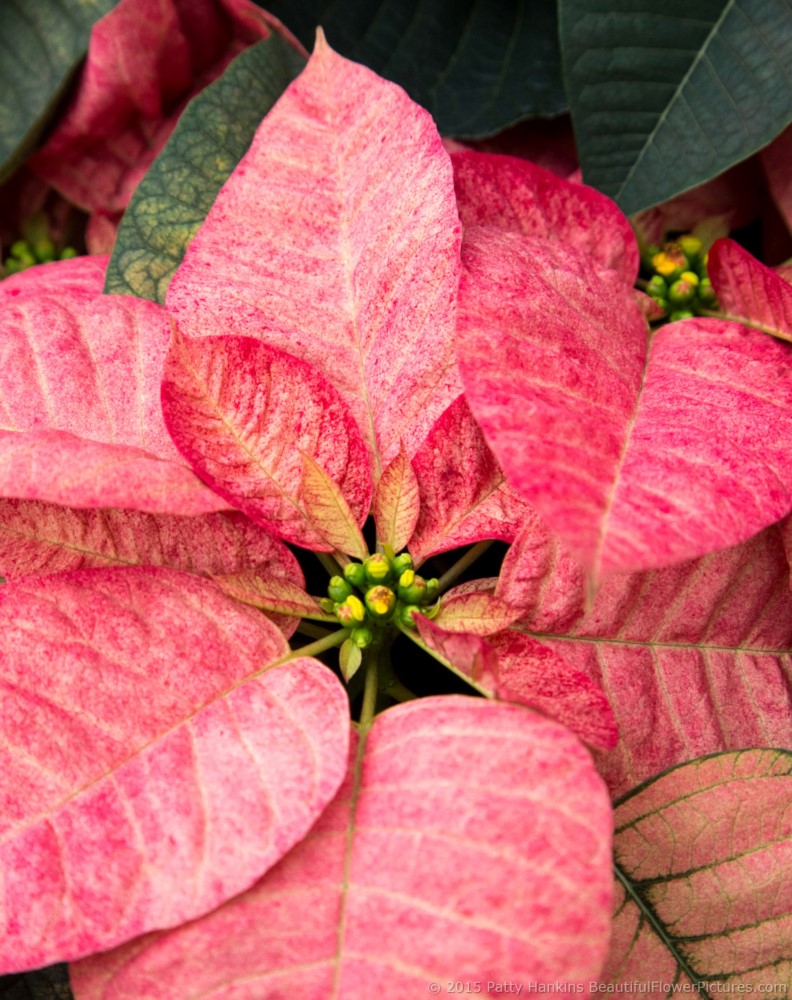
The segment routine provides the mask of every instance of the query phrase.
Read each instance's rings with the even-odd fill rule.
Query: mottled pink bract
[[[587,984],[598,975],[607,950],[611,888],[611,812],[607,796],[584,748],[562,727],[521,708],[458,697],[424,699],[388,710],[375,719],[361,757],[353,760],[347,782],[307,838],[253,889],[207,917],[171,933],[154,935],[71,967],[76,1000],[166,1000],[191,993],[230,998],[298,996],[302,1000],[391,1000],[428,994],[429,983],[480,978],[484,997],[498,995],[486,983],[518,982]],[[585,801],[585,815],[570,806]]]
[[[792,468],[788,460],[788,443],[792,436],[792,359],[785,344],[737,324],[702,318],[669,324],[655,333],[648,348],[648,328],[628,289],[611,271],[599,270],[579,253],[558,244],[478,228],[466,238],[457,349],[468,403],[507,476],[597,580],[615,571],[636,570],[670,564],[740,542],[787,513],[792,505]]]
[[[338,788],[347,764],[348,702],[342,687],[320,663],[306,658],[266,671],[289,651],[284,637],[265,617],[226,598],[212,583],[168,570],[149,569],[85,570],[6,585],[0,595],[0,705],[4,741],[0,754],[0,972],[37,967],[107,949],[155,928],[174,926],[209,911],[245,889],[303,837]]]
[[[482,225],[566,244],[589,254],[600,264],[616,271],[626,283],[633,284],[638,273],[639,250],[629,222],[613,201],[591,187],[562,179],[552,172],[527,161],[515,157],[469,151],[452,154],[454,178],[460,217],[465,228]]]
[[[318,551],[331,551],[334,546],[325,538],[320,517],[303,496],[305,475],[300,453],[315,461],[339,488],[358,526],[368,515],[372,486],[364,440],[344,400],[321,373],[305,362],[250,337],[185,338],[175,332],[167,360],[161,390],[163,414],[172,440],[196,472],[214,491],[278,537]]]
[[[223,188],[168,288],[167,303],[182,330],[191,336],[225,333],[255,337],[305,360],[323,372],[346,400],[372,452],[375,479],[399,451],[401,439],[411,456],[436,419],[461,391],[453,353],[453,332],[459,271],[460,232],[450,164],[430,116],[398,87],[332,52],[320,34],[313,57],[261,124],[249,150]]]
[[[136,186],[169,137],[188,101],[221,72],[234,56],[251,43],[269,34],[256,5],[248,0],[122,0],[93,29],[87,57],[74,99],[46,142],[30,161],[37,173],[73,203],[88,211],[119,212],[125,208]]]

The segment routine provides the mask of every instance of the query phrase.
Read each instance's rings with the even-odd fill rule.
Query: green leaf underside
[[[123,218],[107,272],[105,293],[131,294],[163,304],[170,279],[181,262],[191,239],[202,223],[221,188],[247,150],[257,128],[263,118],[304,65],[304,60],[279,36],[274,34],[238,55],[222,76],[189,103],[170,139],[138,187]]]
[[[633,946],[646,929],[669,954],[675,963],[674,983],[685,975],[694,983],[727,982],[731,984],[766,981],[743,977],[766,971],[769,982],[788,984],[787,976],[792,975],[792,943],[786,938],[774,959],[736,966],[702,969],[700,962],[712,961],[713,954],[729,955],[728,944],[731,938],[779,918],[768,916],[742,925],[739,919],[729,922],[733,908],[738,910],[742,899],[732,899],[722,912],[724,927],[718,931],[691,935],[675,934],[672,928],[686,917],[685,910],[696,906],[694,878],[709,870],[720,891],[727,892],[719,883],[719,872],[731,863],[739,863],[742,856],[766,849],[791,838],[767,839],[730,855],[726,847],[708,863],[642,879],[635,876],[620,855],[619,834],[633,827],[640,835],[639,826],[654,815],[678,827],[672,838],[675,863],[677,850],[683,857],[687,847],[695,851],[696,819],[707,823],[706,795],[721,788],[727,796],[734,789],[756,781],[756,810],[761,813],[762,782],[771,779],[789,779],[792,774],[792,751],[768,748],[713,754],[673,767],[642,783],[615,802],[615,874],[626,895],[615,916],[617,921],[627,906],[636,905],[640,914],[633,938]],[[631,801],[653,793],[653,786],[666,783],[666,797],[660,806],[642,811],[627,823],[620,818],[620,807],[634,805]],[[678,920],[664,921],[651,898],[652,893],[665,905],[677,895],[679,899]],[[750,787],[748,797],[735,797],[731,804],[736,825],[741,814],[752,808]],[[700,785],[688,778],[695,771],[703,772]],[[775,874],[779,887],[785,879],[782,866]],[[746,894],[752,889],[751,876],[745,872]],[[764,886],[766,896],[772,896],[773,884]],[[709,776],[709,771],[718,767],[722,773]],[[784,798],[784,790],[779,788],[777,802]],[[678,782],[680,791],[673,795],[674,785]]]
[[[118,0],[3,0],[0,4],[0,181],[5,180],[32,149],[86,52],[91,30],[95,22],[115,7]]]
[[[346,57],[365,64],[379,74],[402,85],[412,98],[430,111],[441,133],[469,138],[486,137],[530,116],[553,116],[567,110],[561,79],[554,0],[504,0],[496,5],[484,0],[378,0],[349,0],[344,4],[319,0],[262,0],[261,5],[284,22],[308,49],[312,49],[317,26],[322,26],[331,46]]]
[[[661,6],[650,0],[630,0],[614,12],[611,0],[559,0],[559,23],[566,84],[585,181],[612,196],[629,215],[704,182],[768,144],[792,119],[792,38],[789,0],[702,0],[692,6],[687,0],[666,0]]]

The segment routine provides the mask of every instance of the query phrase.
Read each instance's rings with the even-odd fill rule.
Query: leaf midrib
[[[666,648],[699,651],[710,651],[736,653],[765,654],[777,656],[792,654],[792,648],[767,648],[747,646],[731,646],[707,643],[690,643],[649,640],[632,640],[615,638],[591,636],[580,636],[543,632],[536,632],[517,626],[512,626],[515,630],[539,640],[590,643],[596,645],[611,645],[630,646],[649,649],[661,649]]]
[[[666,121],[672,107],[680,100],[692,74],[706,54],[708,49],[720,30],[722,23],[735,4],[735,0],[727,0],[721,14],[710,30],[705,41],[699,48],[686,72],[658,117],[654,127],[646,139],[638,156],[613,197],[618,203],[628,188],[636,171],[653,145],[657,132]]]

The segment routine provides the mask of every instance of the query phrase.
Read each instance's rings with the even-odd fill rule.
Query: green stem
[[[343,575],[341,567],[334,557],[330,553],[318,552],[314,553],[321,563],[324,568],[330,576]]]
[[[772,336],[783,341],[788,342],[792,339],[785,331],[758,322],[745,317],[737,316],[725,313],[715,310],[701,310],[701,315],[706,317],[719,319],[731,322],[735,322],[747,327],[755,329]]]
[[[268,666],[268,670],[301,657],[316,656],[340,644],[351,634],[351,629],[339,629],[309,644],[291,652]]]
[[[363,699],[359,721],[359,728],[362,733],[367,732],[373,720],[375,714],[378,689],[379,662],[380,648],[376,646],[371,646],[364,653],[364,668],[366,672]]]
[[[296,631],[300,633],[315,639],[321,639],[333,633],[332,631],[315,624],[313,622],[303,619],[298,623]]]
[[[490,539],[486,539],[476,544],[451,566],[449,570],[440,577],[439,581],[439,592],[442,593],[461,575],[493,544],[494,540]]]

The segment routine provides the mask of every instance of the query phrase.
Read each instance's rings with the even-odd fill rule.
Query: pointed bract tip
[[[317,26],[316,32],[315,43],[313,51],[313,55],[318,55],[328,50],[332,51],[327,40],[324,32],[322,26]]]

